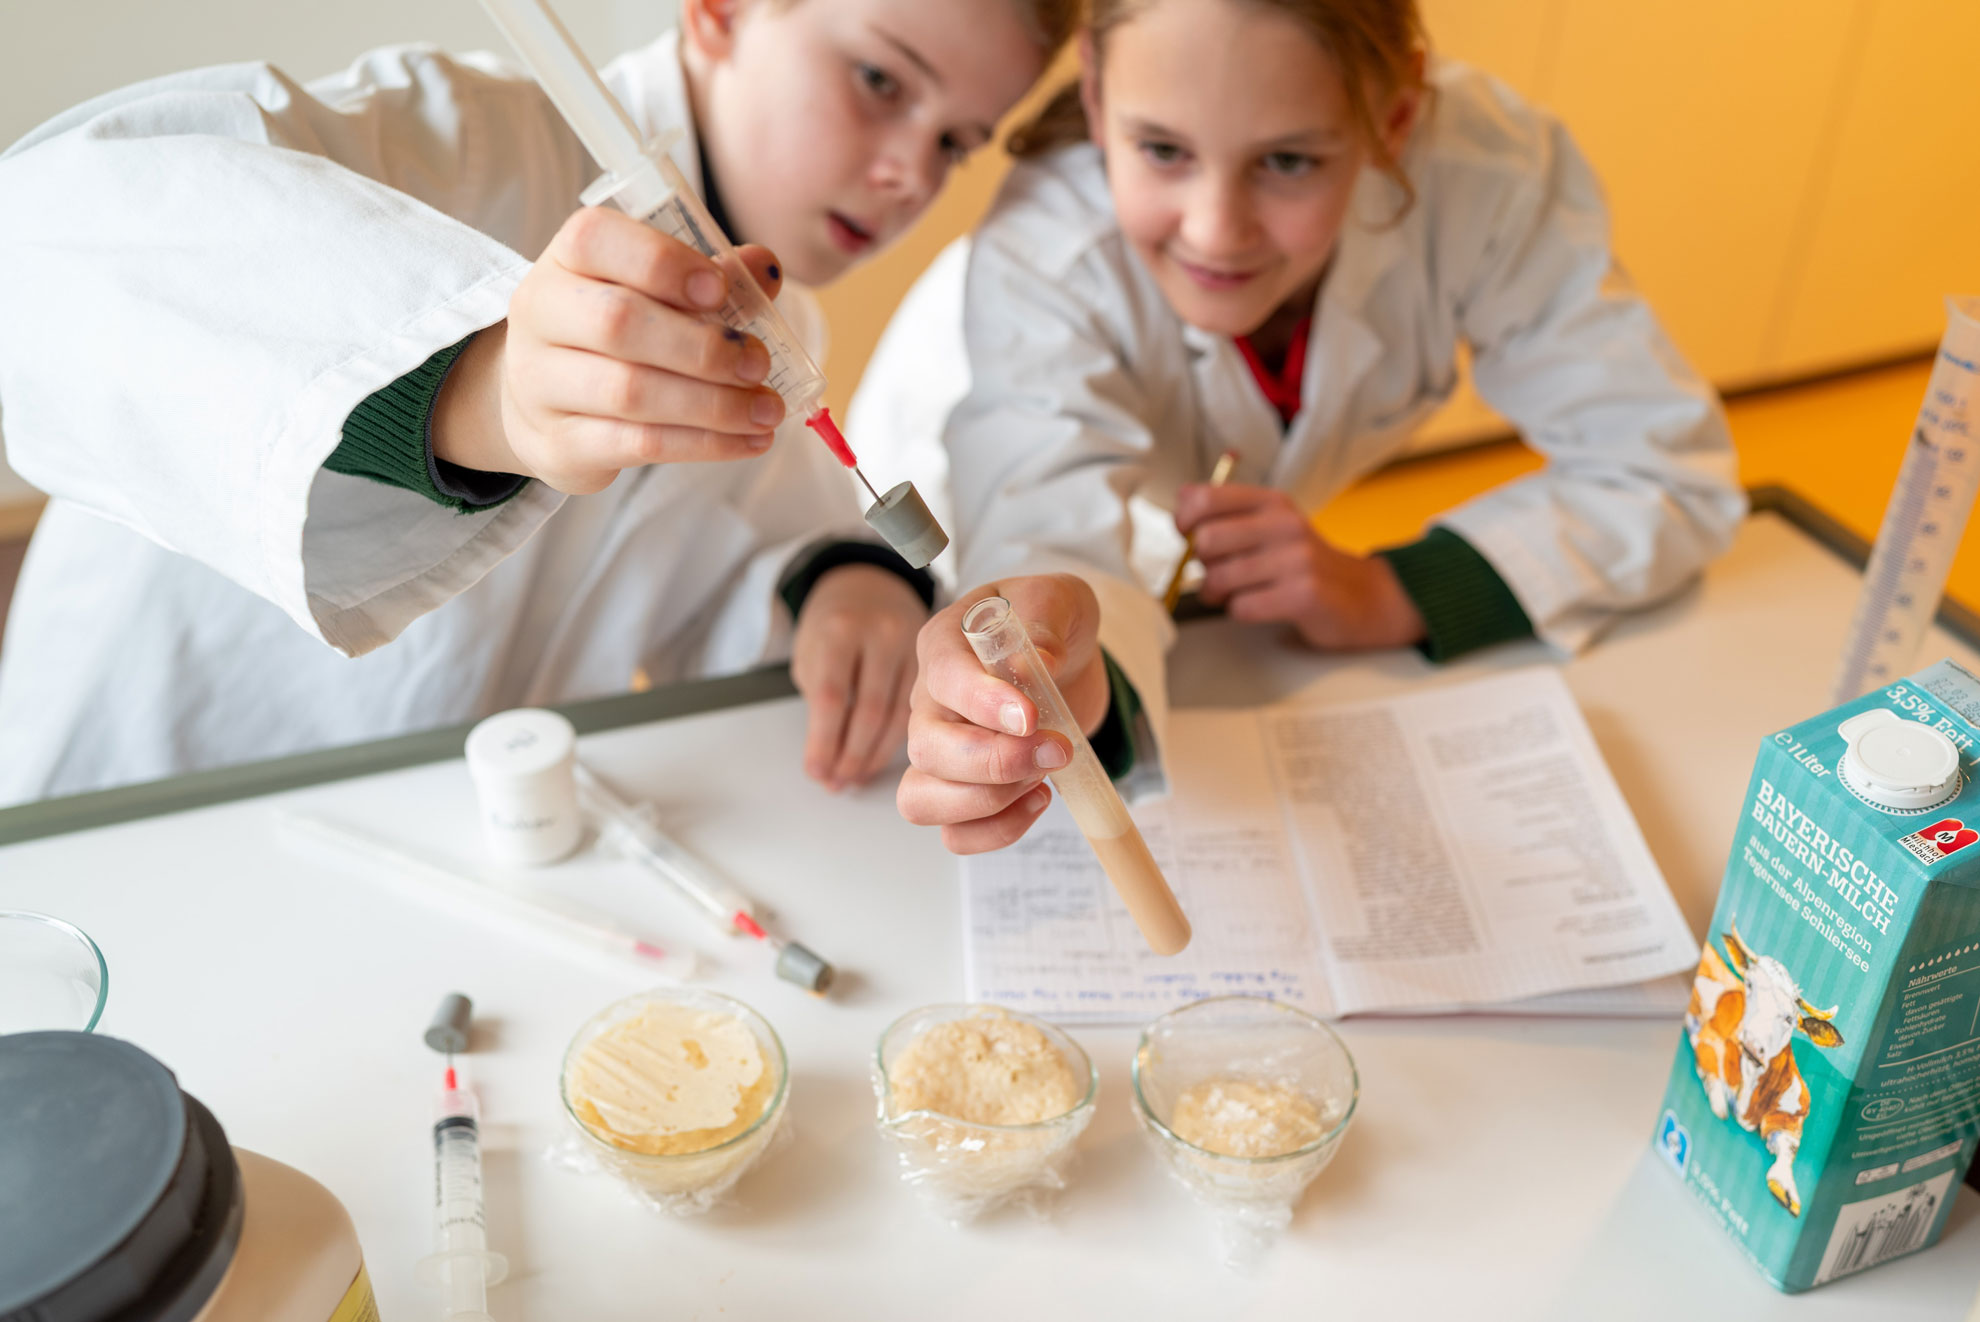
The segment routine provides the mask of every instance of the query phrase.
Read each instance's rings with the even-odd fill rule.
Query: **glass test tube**
[[[1191,927],[1120,796],[1076,721],[1008,599],[992,596],[976,603],[963,617],[963,633],[989,673],[1014,685],[1036,705],[1040,729],[1057,732],[1071,744],[1069,765],[1049,775],[1150,948],[1161,956],[1178,953],[1190,942]]]

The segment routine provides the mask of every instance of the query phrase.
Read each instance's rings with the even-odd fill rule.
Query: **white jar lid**
[[[575,730],[567,718],[551,710],[524,708],[499,713],[480,722],[472,730],[465,744],[465,756],[472,777],[481,784],[530,779],[572,765],[575,757]]]
[[[1959,758],[1957,748],[1945,734],[1914,721],[1904,720],[1888,709],[1878,708],[1844,721],[1838,730],[1849,743],[1844,761],[1845,778],[1861,796],[1887,807],[1903,809],[1931,806],[1954,795],[1959,785]]]

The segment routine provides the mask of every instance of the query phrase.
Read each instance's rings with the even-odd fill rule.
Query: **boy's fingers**
[[[803,666],[804,678],[797,679],[798,666],[794,666],[794,679],[806,699],[809,710],[803,764],[806,775],[819,782],[827,782],[841,756],[856,676],[857,656],[853,652],[831,655],[815,669],[810,663]]]
[[[741,435],[772,432],[783,417],[784,401],[768,388],[717,384],[692,379],[662,369],[572,349],[540,383],[541,403],[549,408],[577,414]]]
[[[773,253],[760,245],[746,244],[737,249],[738,256],[768,297],[774,300],[781,289],[782,267]]]
[[[904,744],[909,723],[909,709],[904,691],[894,704],[893,714],[885,731],[873,750],[871,757],[857,778],[861,784],[869,782],[879,775],[892,763]],[[911,682],[904,675],[900,689],[905,690]]]
[[[742,461],[762,455],[774,441],[774,433],[725,433],[699,428],[637,422],[586,415],[567,416],[558,431],[560,443],[567,448],[571,469],[599,469],[614,475],[620,470],[660,463],[693,463]],[[560,490],[576,490],[553,482]],[[605,481],[589,489],[594,490],[610,483]]]
[[[527,312],[529,333],[549,344],[652,367],[721,385],[757,385],[769,374],[769,353],[755,338],[665,304],[629,287],[587,277],[574,277],[559,281],[530,300]]]
[[[622,285],[677,308],[704,313],[719,307],[727,297],[728,281],[714,261],[687,245],[617,211],[596,207],[582,209],[565,222],[547,253],[567,269],[581,275]]]
[[[829,773],[833,784],[859,783],[867,778],[863,773],[877,746],[891,725],[895,707],[899,701],[897,668],[890,664],[888,658],[874,655],[870,649],[860,659],[856,694],[848,715],[843,738]]]

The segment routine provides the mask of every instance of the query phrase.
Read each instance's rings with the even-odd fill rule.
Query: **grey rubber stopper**
[[[911,483],[902,482],[889,490],[865,511],[864,518],[914,568],[924,568],[948,545],[949,539]]]
[[[834,977],[834,969],[830,964],[802,945],[792,942],[782,946],[775,967],[776,976],[822,996],[829,989]]]
[[[467,1052],[469,1045],[469,1031],[472,1002],[465,994],[451,993],[442,999],[424,1035],[425,1044],[437,1052],[455,1054]]]

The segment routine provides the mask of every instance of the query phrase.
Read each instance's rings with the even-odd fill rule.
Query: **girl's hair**
[[[1405,211],[1414,197],[1414,189],[1393,153],[1384,145],[1380,128],[1382,110],[1396,93],[1411,88],[1424,90],[1417,55],[1428,51],[1428,41],[1416,0],[1229,0],[1282,12],[1300,23],[1333,60],[1341,76],[1356,126],[1374,155],[1375,165],[1397,182],[1405,194]],[[1089,136],[1077,82],[1061,89],[1031,121],[1011,132],[1007,149],[1018,158],[1034,157]],[[1090,12],[1086,23],[1097,61],[1111,32],[1160,0],[1088,0]]]
[[[1021,22],[1049,59],[1059,51],[1077,28],[1081,15],[1081,0],[1011,0]]]

